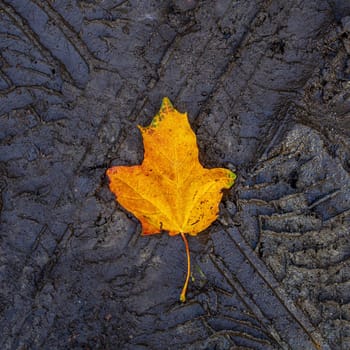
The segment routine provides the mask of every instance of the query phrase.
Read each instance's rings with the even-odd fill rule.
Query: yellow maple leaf
[[[110,189],[116,196],[118,202],[141,222],[143,236],[168,231],[171,236],[180,234],[184,241],[187,253],[188,269],[186,280],[180,298],[181,302],[186,300],[186,293],[190,272],[190,260],[188,244],[185,234],[196,235],[205,229],[217,218],[219,210],[218,206],[222,197],[222,189],[229,189],[233,184],[236,176],[232,171],[222,168],[206,169],[199,163],[196,137],[190,126],[186,113],[180,113],[174,108],[169,99],[164,97],[160,110],[148,127],[138,126],[143,136],[144,150],[144,159],[141,165],[131,166],[116,166],[108,169],[107,174],[110,180]]]

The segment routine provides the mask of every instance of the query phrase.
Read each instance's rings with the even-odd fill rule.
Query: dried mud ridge
[[[349,175],[350,97],[350,6],[346,0],[310,1],[255,0],[238,2],[226,1],[75,1],[3,0],[0,7],[0,349],[29,349],[350,349],[350,180]],[[185,258],[181,240],[162,235],[150,238],[140,237],[138,223],[117,205],[108,189],[104,172],[112,164],[134,164],[142,159],[142,141],[135,124],[146,125],[157,110],[163,96],[169,96],[177,108],[188,113],[198,136],[202,163],[208,167],[227,166],[237,169],[239,180],[233,190],[225,194],[219,220],[205,233],[190,239],[194,271],[186,305],[179,304],[178,295],[184,278]]]

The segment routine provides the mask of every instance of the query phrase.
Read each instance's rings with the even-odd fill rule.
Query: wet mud
[[[159,1],[2,0],[0,6],[0,346],[2,350],[62,349],[206,349],[328,349],[341,350],[350,349],[350,66],[350,3],[345,0]],[[188,238],[192,253],[193,275],[185,305],[178,301],[186,270],[185,251],[180,237],[170,237],[166,234],[141,238],[139,222],[116,203],[104,172],[114,164],[138,164],[143,158],[142,140],[136,125],[148,125],[160,105],[163,96],[168,96],[178,110],[187,112],[198,139],[201,162],[207,167],[229,167],[239,174],[235,186],[224,194],[219,219],[200,236]]]

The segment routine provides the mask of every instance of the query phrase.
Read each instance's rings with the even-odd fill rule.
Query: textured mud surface
[[[350,3],[346,0],[161,1],[1,0],[0,8],[0,349],[49,349],[350,349],[350,85]],[[136,124],[146,125],[159,107],[163,96],[169,96],[177,109],[188,112],[199,141],[201,162],[208,167],[231,167],[239,173],[237,185],[223,197],[220,219],[204,233],[189,242],[192,249],[193,276],[186,305],[178,302],[186,267],[182,239],[167,236],[139,237],[140,227],[136,220],[117,205],[108,189],[104,170],[114,164],[134,164],[142,160],[142,143]]]

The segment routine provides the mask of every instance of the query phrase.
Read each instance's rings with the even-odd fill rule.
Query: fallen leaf
[[[188,244],[185,234],[194,236],[208,227],[218,216],[220,202],[223,194],[221,189],[228,189],[233,185],[236,175],[228,169],[220,168],[206,169],[199,163],[196,137],[190,126],[186,113],[180,113],[174,108],[169,99],[165,97],[162,102],[161,108],[148,127],[138,126],[142,134],[144,146],[144,159],[141,165],[131,166],[113,166],[106,171],[110,181],[110,189],[116,196],[118,202],[141,222],[143,236],[168,231],[171,236],[180,234],[185,244],[187,255],[188,268],[186,280],[180,298],[181,302],[186,300],[186,293],[190,272],[190,258]]]

